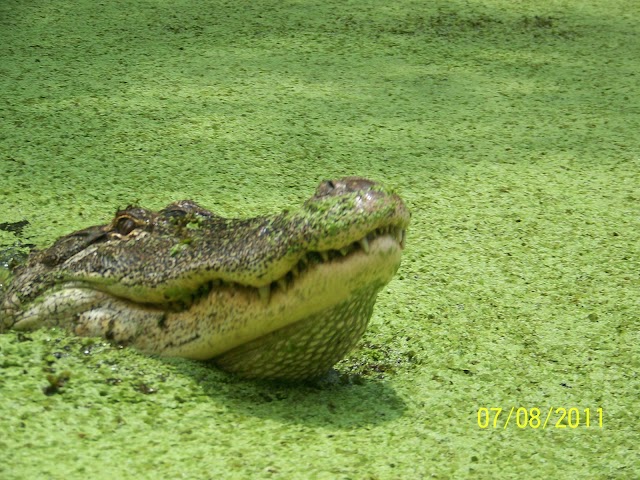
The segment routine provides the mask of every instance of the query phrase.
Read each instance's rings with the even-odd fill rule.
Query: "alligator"
[[[411,213],[396,192],[374,181],[354,176],[321,182],[314,194],[301,206],[275,215],[244,219],[228,219],[214,214],[190,200],[177,201],[157,212],[133,205],[118,211],[109,224],[94,226],[61,237],[50,248],[32,252],[24,263],[13,270],[10,280],[0,289],[0,330],[27,330],[43,327],[63,327],[80,336],[96,336],[152,354],[212,361],[222,369],[243,377],[298,381],[322,376],[355,346],[367,327],[379,292],[392,278],[399,267]]]

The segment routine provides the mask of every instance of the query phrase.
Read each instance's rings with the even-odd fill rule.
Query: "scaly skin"
[[[157,213],[135,206],[118,212],[110,224],[90,227],[61,238],[48,249],[32,254],[23,266],[18,267],[0,301],[0,330],[11,328],[24,330],[47,326],[66,326],[78,335],[99,336],[155,354],[214,360],[221,368],[248,377],[300,380],[321,375],[353,348],[366,328],[379,290],[392,278],[398,268],[410,215],[400,197],[379,184],[356,176],[321,183],[315,193],[301,208],[272,216],[247,219],[224,219],[189,201],[175,202]]]

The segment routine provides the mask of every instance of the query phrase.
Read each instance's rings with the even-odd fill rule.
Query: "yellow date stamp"
[[[603,428],[603,408],[599,407],[595,409],[573,407],[569,408],[561,407],[550,407],[546,409],[535,407],[529,408],[512,406],[509,410],[498,407],[479,407],[477,414],[477,423],[480,429],[506,429],[510,426],[522,429],[544,429],[548,428],[565,429],[575,429],[579,427],[588,428]]]

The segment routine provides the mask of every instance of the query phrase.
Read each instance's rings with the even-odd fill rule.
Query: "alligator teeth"
[[[366,236],[358,242],[362,249],[365,253],[369,253],[370,249],[369,242]]]
[[[370,242],[374,240],[377,236],[389,235],[400,244],[400,248],[404,249],[406,241],[407,231],[399,227],[389,226],[385,226],[376,229],[357,241],[345,247],[340,248],[336,250],[309,252],[298,261],[286,275],[266,286],[258,287],[258,293],[260,300],[265,308],[269,303],[271,298],[272,288],[277,288],[285,293],[292,283],[301,273],[305,272],[309,264],[316,264],[320,262],[327,262],[340,256],[346,256],[359,245],[363,252],[370,253]],[[220,279],[214,279],[200,286],[197,292],[190,301],[195,301],[204,296],[217,287],[225,288],[232,285],[232,282],[226,282]],[[175,308],[179,310],[185,307],[180,305],[180,302],[175,302]]]
[[[266,306],[269,303],[271,290],[270,289],[270,285],[266,285],[268,286],[259,287],[258,290],[261,302]]]

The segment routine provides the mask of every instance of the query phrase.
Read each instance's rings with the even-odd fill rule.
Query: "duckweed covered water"
[[[267,215],[304,201],[321,179],[357,173],[395,186],[414,213],[403,264],[396,279],[381,293],[371,326],[358,349],[339,366],[339,380],[315,386],[288,386],[238,381],[203,363],[155,358],[55,330],[0,335],[0,477],[8,479],[57,478],[302,478],[383,479],[406,478],[632,478],[638,476],[637,400],[640,393],[638,377],[640,170],[637,39],[638,9],[634,2],[550,1],[516,3],[499,0],[431,2],[182,1],[90,2],[6,0],[0,7],[2,38],[0,152],[0,222],[30,221],[20,233],[0,231],[2,246],[32,243],[42,247],[65,233],[109,219],[117,208],[136,202],[153,209],[189,197],[225,216]],[[484,429],[483,409],[503,408],[500,418]],[[536,408],[540,409],[545,428],[536,423]],[[603,410],[602,428],[596,422],[598,407]]]

